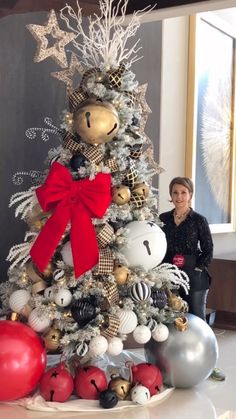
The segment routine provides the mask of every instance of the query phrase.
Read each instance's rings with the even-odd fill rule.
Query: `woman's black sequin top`
[[[195,266],[201,269],[207,268],[211,261],[213,256],[213,243],[209,225],[206,218],[196,212],[191,208],[186,218],[186,219],[177,226],[174,221],[174,210],[160,214],[160,220],[165,224],[161,227],[165,234],[167,242],[167,251],[163,262],[171,263],[173,262],[173,258],[176,254],[187,255],[191,255],[196,257],[196,264]]]

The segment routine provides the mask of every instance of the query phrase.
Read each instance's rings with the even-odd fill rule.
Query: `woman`
[[[193,210],[190,205],[194,190],[193,183],[188,177],[176,177],[170,182],[169,191],[174,208],[173,210],[161,214],[160,218],[163,223],[162,229],[165,233],[167,242],[167,251],[163,261],[177,265],[182,270],[188,274],[190,281],[190,289],[188,295],[181,295],[189,303],[189,312],[206,321],[206,301],[210,283],[210,276],[208,272],[208,268],[213,256],[213,243],[209,225],[206,218]],[[212,374],[212,378],[219,380],[225,380],[224,374],[215,368]]]

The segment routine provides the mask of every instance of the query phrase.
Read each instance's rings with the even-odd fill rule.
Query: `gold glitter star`
[[[49,57],[55,60],[61,67],[65,68],[68,64],[66,55],[64,47],[76,37],[76,34],[63,31],[59,28],[57,18],[54,10],[51,10],[49,14],[48,23],[44,26],[32,24],[26,26],[37,41],[37,51],[34,60],[35,62],[39,62]],[[48,47],[48,40],[46,35],[51,35],[52,38],[55,39],[55,43],[52,47]]]
[[[59,71],[57,72],[52,72],[51,75],[66,84],[66,86],[68,94],[70,94],[73,89],[73,79],[76,72],[77,70],[80,74],[84,74],[84,69],[82,65],[78,60],[77,56],[73,53],[72,52],[71,59],[68,69]]]

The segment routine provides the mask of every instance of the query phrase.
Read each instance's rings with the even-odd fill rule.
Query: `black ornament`
[[[79,153],[75,153],[70,160],[69,164],[72,169],[72,170],[76,171],[81,167],[85,166],[85,164],[86,160],[87,160],[85,156]]]
[[[107,409],[115,407],[118,402],[118,398],[116,393],[112,390],[105,390],[101,392],[99,396],[99,400],[101,407]]]
[[[151,297],[153,301],[152,305],[156,308],[163,309],[167,303],[167,296],[165,292],[166,291],[160,290],[152,290],[151,295]]]
[[[95,318],[96,314],[96,307],[90,299],[80,299],[73,303],[72,307],[71,308],[71,314],[74,319],[79,325],[80,326],[84,326],[90,321]]]

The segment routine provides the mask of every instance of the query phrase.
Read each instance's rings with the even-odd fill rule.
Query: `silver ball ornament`
[[[198,384],[209,376],[216,364],[218,356],[218,344],[214,333],[208,324],[198,317],[191,314],[187,314],[188,324],[188,328],[184,331],[179,331],[173,323],[168,326],[169,332],[169,338],[164,342],[155,342],[152,338],[145,346],[145,351],[147,362],[155,364],[160,368],[163,374],[163,380],[165,384],[178,388],[187,388],[192,387]]]

